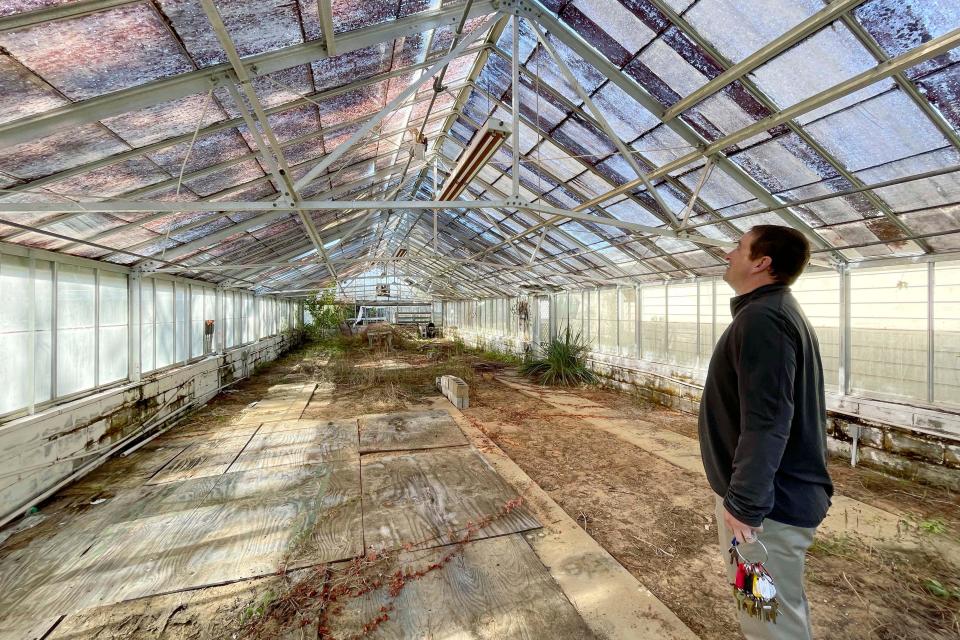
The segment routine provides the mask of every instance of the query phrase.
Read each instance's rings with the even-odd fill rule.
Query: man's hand
[[[738,543],[753,542],[756,540],[756,533],[762,531],[762,526],[754,528],[749,525],[738,520],[725,508],[723,512],[725,526],[733,533]]]

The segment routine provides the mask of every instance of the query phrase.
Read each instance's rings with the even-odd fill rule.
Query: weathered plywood
[[[354,420],[335,422],[325,422],[318,426],[301,429],[278,431],[271,433],[257,433],[230,468],[230,471],[242,471],[260,468],[310,464],[335,460],[358,460],[357,428]],[[308,421],[315,423],[320,421]]]
[[[259,422],[241,425],[227,425],[206,426],[202,425],[194,426],[188,426],[182,429],[175,428],[165,433],[157,439],[158,442],[169,445],[178,444],[188,445],[197,442],[236,437],[249,437],[256,433],[260,424]]]
[[[235,425],[241,425],[280,420],[295,420],[299,419],[310,400],[317,386],[315,383],[293,383],[289,384],[276,385],[270,388],[266,396],[255,404],[245,409],[233,423]]]
[[[169,463],[146,484],[157,484],[180,481],[192,478],[223,474],[227,470],[250,440],[248,436],[228,438],[205,441],[191,445]]]
[[[274,573],[282,566],[302,566],[350,558],[362,552],[358,462],[340,462],[286,470],[258,471],[224,475],[198,508],[139,518],[105,527],[89,551],[77,558],[47,569],[41,579],[25,574],[10,590],[8,603],[22,620],[39,619],[52,613],[69,614],[82,609],[167,592],[229,582]]]
[[[65,617],[46,640],[133,640],[222,640],[226,638],[245,637],[243,621],[245,612],[263,602],[270,595],[282,593],[306,571],[241,581],[225,585],[150,597],[91,609]],[[307,625],[292,624],[294,631],[269,636],[278,640],[318,640],[316,621],[308,620]]]
[[[272,421],[263,423],[257,434],[269,434],[286,431],[294,431],[304,429],[311,429],[336,424],[339,422],[349,423],[352,427],[356,437],[357,423],[356,419],[350,419],[342,421],[338,421],[311,419],[287,420]]]
[[[359,418],[360,434],[360,449],[362,453],[381,451],[411,450],[463,445],[467,444],[466,438],[449,414],[441,410],[428,410],[366,415]]]
[[[364,538],[366,545],[378,548],[397,548],[412,544],[414,548],[424,548],[452,542],[463,535],[469,523],[476,523],[499,513],[508,502],[517,497],[516,492],[500,478],[471,447],[454,447],[432,450],[364,456],[361,460],[362,465]],[[527,530],[541,526],[523,507],[497,518],[477,534],[479,538]]]
[[[445,639],[562,638],[566,640],[587,640],[594,636],[520,534],[471,542],[448,563],[416,580],[409,580],[396,599],[391,600],[385,587],[348,603],[342,614],[332,618],[332,636],[339,638],[360,636],[386,640],[418,638],[436,640]],[[400,560],[404,571],[416,572],[443,558],[450,550],[450,546],[427,551],[402,554]],[[388,618],[368,635],[362,633],[364,624],[380,616],[381,608],[392,604]]]

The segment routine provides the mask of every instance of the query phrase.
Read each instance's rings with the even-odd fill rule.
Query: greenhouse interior
[[[0,627],[0,639],[509,638],[722,640],[732,638],[960,639],[960,2],[937,0],[0,0]]]

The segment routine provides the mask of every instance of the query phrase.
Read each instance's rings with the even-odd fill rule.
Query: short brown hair
[[[771,258],[770,273],[777,282],[789,285],[793,284],[803,271],[810,259],[810,244],[806,237],[798,230],[788,227],[776,225],[756,225],[750,231],[753,235],[750,253],[750,259],[757,259],[766,255]]]

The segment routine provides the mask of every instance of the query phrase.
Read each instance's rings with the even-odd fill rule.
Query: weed
[[[934,518],[920,522],[919,527],[920,530],[926,533],[933,534],[942,534],[946,532],[946,525],[942,520]]]
[[[538,380],[545,385],[562,385],[566,386],[597,383],[598,378],[586,365],[586,356],[590,348],[581,338],[579,334],[571,336],[568,329],[563,336],[558,336],[543,344],[543,356],[527,360],[520,369],[523,374]]]
[[[854,540],[850,537],[846,535],[822,535],[815,538],[808,551],[813,555],[828,556],[850,556],[854,551]]]

